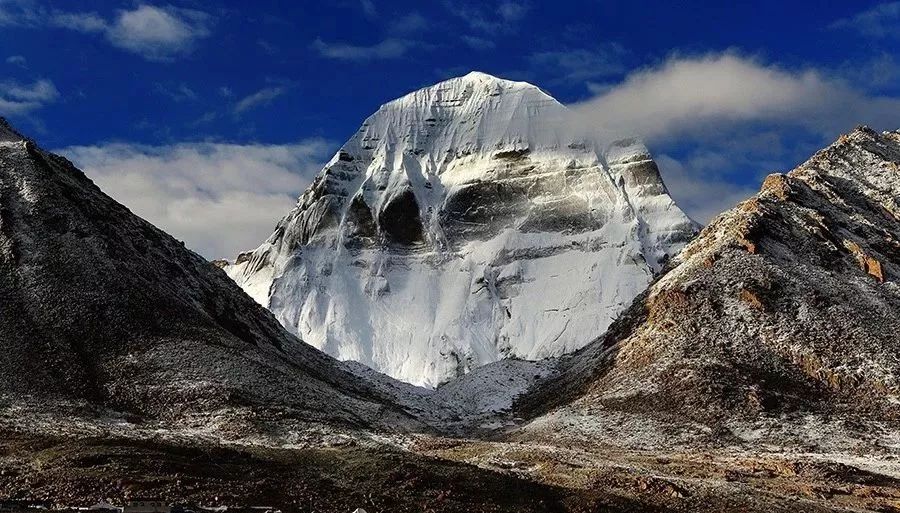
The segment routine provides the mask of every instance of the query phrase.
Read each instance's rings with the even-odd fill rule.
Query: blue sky
[[[747,2],[745,6],[713,2],[556,1],[512,0],[406,2],[375,0],[216,2],[189,1],[153,2],[0,0],[0,113],[45,145],[71,157],[110,194],[209,257],[227,256],[262,241],[329,155],[381,104],[417,88],[473,70],[534,83],[603,125],[642,136],[658,160],[675,199],[701,222],[753,191],[767,172],[789,169],[836,136],[863,122],[885,130],[900,126],[900,2]]]

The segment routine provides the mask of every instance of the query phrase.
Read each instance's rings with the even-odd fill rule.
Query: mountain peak
[[[459,78],[463,79],[472,80],[487,80],[498,81],[505,80],[490,74],[475,70],[474,70]]]
[[[0,117],[0,142],[15,142],[25,140],[26,138],[14,128],[13,128],[5,118]]]
[[[450,80],[460,80],[468,82],[481,83],[490,83],[504,85],[515,85],[538,89],[537,87],[529,83],[521,81],[515,81],[498,77],[490,74],[479,71],[472,71],[467,74]]]
[[[644,145],[630,139],[599,146],[572,132],[569,109],[533,85],[474,72],[413,92],[380,107],[335,155],[266,242],[225,269],[258,302],[270,308],[287,328],[309,343],[341,359],[357,361],[405,381],[432,386],[502,357],[533,358],[563,354],[581,347],[606,326],[693,234],[696,227],[671,200]]]
[[[866,126],[858,126],[852,131],[839,137],[836,142],[818,152],[807,161],[789,174],[800,179],[817,180],[818,175],[827,175],[840,180],[863,181],[870,185],[876,185],[876,190],[887,191],[894,191],[898,189],[896,177],[897,173],[896,162],[900,161],[900,150],[897,145],[900,140],[900,132],[878,132]],[[881,165],[884,161],[892,164]]]
[[[404,155],[423,160],[421,164],[426,174],[440,174],[457,157],[483,152],[553,149],[565,148],[573,139],[564,133],[569,110],[543,91],[531,84],[506,80],[479,72],[473,72],[464,76],[450,79],[412,92],[383,105],[365,121],[359,131],[340,150],[361,160],[383,160],[389,168]]]

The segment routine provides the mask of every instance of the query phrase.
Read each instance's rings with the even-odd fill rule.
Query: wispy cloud
[[[377,15],[377,9],[373,1],[374,0],[360,0],[360,4],[362,11],[367,17],[371,18],[375,18]]]
[[[526,13],[530,10],[530,4],[520,1],[518,2],[510,0],[502,1],[497,8],[497,13],[504,22],[509,24],[518,22],[525,17]]]
[[[58,27],[85,33],[104,33],[108,31],[110,27],[106,19],[95,13],[69,13],[56,11],[50,16],[49,21],[51,25]]]
[[[838,20],[829,26],[834,29],[848,29],[853,30],[866,37],[875,39],[888,38],[900,39],[900,2],[890,2],[880,4],[859,13],[851,17]]]
[[[181,102],[197,100],[199,96],[196,92],[185,83],[171,84],[166,84],[158,83],[155,87],[156,92],[164,96],[168,97],[176,102]]]
[[[258,91],[243,98],[236,103],[233,109],[235,114],[240,114],[244,112],[270,103],[287,92],[286,86],[275,86],[273,87],[266,87]]]
[[[43,14],[41,9],[31,0],[0,0],[0,26],[29,26],[39,24],[42,20]]]
[[[13,55],[6,58],[5,63],[21,67],[26,67],[27,60],[24,56],[20,55]]]
[[[254,247],[269,235],[277,222],[295,203],[298,196],[319,170],[333,147],[325,141],[313,139],[285,145],[193,143],[158,146],[127,144],[110,144],[68,147],[56,151],[72,160],[108,194],[130,208],[137,214],[184,241],[188,246],[209,258],[232,257],[239,251]]]
[[[140,4],[130,9],[120,10],[110,19],[95,12],[73,12],[56,9],[48,9],[31,0],[0,0],[0,26],[17,26],[35,28],[47,26],[89,34],[100,34],[113,46],[139,55],[150,61],[169,61],[192,50],[197,41],[210,35],[209,26],[212,20],[211,16],[198,10]]]
[[[389,31],[393,33],[403,34],[407,34],[419,32],[428,28],[429,24],[428,20],[422,15],[416,12],[412,12],[400,17],[389,24]]]
[[[13,116],[18,116],[27,114],[57,100],[60,95],[54,84],[49,80],[38,80],[30,84],[25,84],[14,81],[0,82],[0,115]]]
[[[893,53],[884,52],[879,54],[875,54],[871,58],[863,60],[855,59],[846,62],[838,68],[839,75],[850,81],[865,85],[869,90],[890,89],[900,83],[900,65]]]
[[[574,81],[579,82],[593,80],[623,73],[625,69],[624,60],[627,55],[627,51],[622,45],[615,43],[608,43],[593,49],[582,48],[541,52],[533,53],[529,58],[529,62],[532,68],[539,71],[542,75],[554,77],[558,81]]]
[[[487,50],[495,48],[496,44],[492,41],[488,39],[476,36],[468,35],[462,35],[461,39],[465,44],[471,48],[478,50]]]
[[[263,50],[266,54],[273,55],[278,54],[279,50],[278,46],[264,39],[259,39],[256,43],[259,48]]]
[[[399,39],[386,39],[374,45],[368,46],[355,45],[344,43],[327,43],[319,38],[314,41],[312,46],[321,56],[333,59],[353,61],[361,61],[383,59],[395,59],[404,56],[411,46],[410,42]]]
[[[466,0],[444,0],[443,5],[448,12],[465,23],[469,28],[487,33],[493,33],[499,31],[511,31],[516,29],[518,25],[525,17],[530,10],[530,3],[523,1],[506,0],[499,2],[472,3]]]

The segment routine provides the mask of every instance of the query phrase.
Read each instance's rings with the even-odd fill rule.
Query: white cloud
[[[112,46],[140,55],[150,61],[169,61],[192,50],[197,40],[207,37],[210,33],[208,26],[211,18],[207,14],[197,10],[176,8],[169,6],[160,7],[147,4],[140,4],[130,10],[120,10],[113,19],[109,20],[94,12],[75,12],[55,11],[45,16],[51,26],[89,34],[102,34]]]
[[[888,38],[900,38],[900,2],[889,2],[877,5],[852,17],[838,20],[831,24],[831,28],[838,29],[848,29],[853,30],[866,37],[875,39]]]
[[[57,100],[59,96],[58,90],[50,80],[38,80],[30,84],[24,84],[14,81],[0,82],[0,115],[14,116],[27,114]]]
[[[148,5],[141,5],[130,11],[121,11],[115,21],[107,32],[107,38],[113,45],[138,54],[150,60],[167,60],[176,55],[185,53],[191,50],[196,40],[209,36],[207,25],[209,17],[200,11],[171,8],[161,8]]]
[[[312,45],[315,50],[324,57],[341,60],[358,61],[381,59],[392,59],[399,58],[406,54],[410,47],[410,43],[404,40],[390,38],[371,46],[361,46],[342,43],[327,43],[320,39],[315,40]]]
[[[602,126],[613,131],[637,134],[651,141],[700,134],[743,123],[775,122],[832,135],[862,122],[878,127],[896,124],[900,119],[900,99],[867,95],[852,88],[844,81],[817,70],[790,71],[731,53],[723,53],[697,57],[673,57],[656,67],[637,71],[629,75],[624,81],[591,100],[574,106],[575,111],[583,116],[588,124]]]
[[[142,56],[150,61],[169,61],[192,50],[197,40],[209,36],[210,16],[202,11],[165,6],[156,6],[148,4],[138,4],[132,9],[118,11],[114,18],[108,19],[95,12],[72,12],[56,9],[50,10],[31,0],[0,0],[0,26],[17,26],[35,28],[48,26],[90,34],[101,34],[114,46]]]
[[[285,93],[288,88],[281,86],[267,87],[245,97],[236,103],[234,107],[234,113],[239,114],[251,109],[268,104]]]
[[[164,146],[150,146],[114,143],[96,146],[77,146],[56,150],[74,162],[109,195],[208,258],[233,257],[240,251],[255,247],[270,234],[278,220],[293,207],[298,196],[319,170],[332,146],[321,140],[308,140],[296,144],[276,145],[247,144],[189,143]]]

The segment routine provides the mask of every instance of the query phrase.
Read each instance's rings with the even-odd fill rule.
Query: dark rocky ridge
[[[64,158],[39,150],[0,119],[0,188],[0,352],[0,394],[9,402],[79,401],[153,418],[230,408],[259,408],[304,421],[319,421],[349,426],[402,428],[417,424],[338,363],[288,334],[269,313],[244,294],[222,271],[101,192],[86,176]]]

